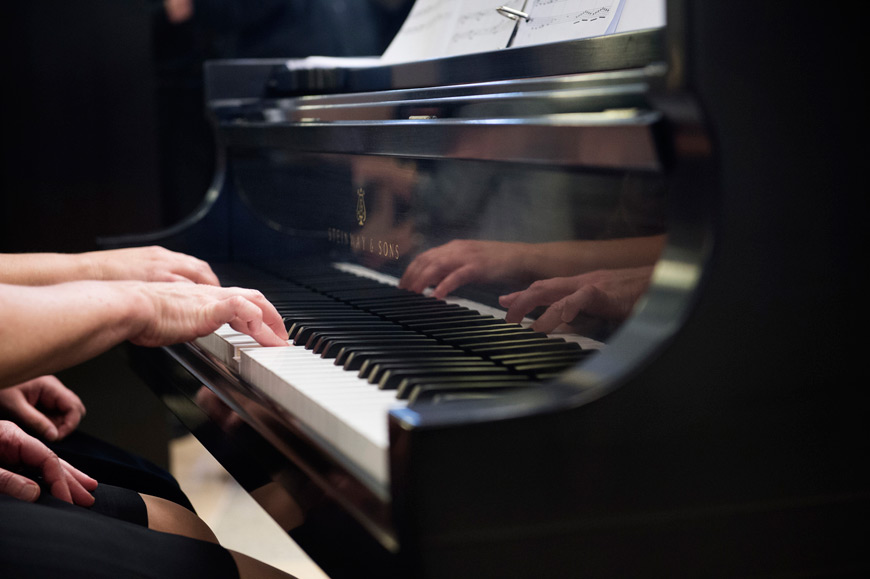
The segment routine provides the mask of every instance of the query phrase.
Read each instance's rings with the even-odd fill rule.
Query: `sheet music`
[[[387,62],[400,62],[494,50],[506,47],[516,25],[515,21],[504,17],[495,10],[498,6],[506,6],[521,10],[526,0],[495,1],[491,0],[417,0],[397,35],[381,58]]]
[[[631,30],[664,26],[664,0],[417,0],[400,30],[381,58],[386,63],[404,62],[502,49],[510,45],[515,47],[599,36]],[[502,6],[525,12],[529,16],[528,20],[513,20],[499,13],[497,9]]]
[[[585,38],[613,33],[616,29],[625,0],[530,0],[531,4],[526,11],[531,17],[519,27],[513,46],[532,45],[574,39]]]

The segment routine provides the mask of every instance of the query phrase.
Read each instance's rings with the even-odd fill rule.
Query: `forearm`
[[[0,328],[0,387],[12,385],[37,376],[55,372],[94,357],[135,334],[152,313],[150,303],[135,291],[135,282],[94,282],[82,281],[42,287],[28,287],[0,284],[0,309],[4,318]]]
[[[82,279],[94,279],[97,273],[90,253],[73,254],[53,253],[28,253],[26,254],[0,254],[0,283],[23,285],[48,285]]]
[[[583,240],[534,244],[527,245],[522,262],[529,281],[559,277],[566,277],[597,270],[630,268],[651,265],[657,261],[665,242],[665,236],[656,236],[602,240]]]

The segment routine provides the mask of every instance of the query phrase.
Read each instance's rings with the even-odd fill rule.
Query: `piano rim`
[[[389,489],[376,489],[364,483],[365,476],[360,476],[360,471],[336,459],[337,453],[331,453],[324,441],[312,437],[308,429],[299,427],[297,419],[260,394],[219,360],[191,343],[184,343],[158,348],[180,365],[192,378],[212,392],[262,438],[308,477],[328,498],[341,506],[389,552],[395,554],[399,551],[399,543],[392,520],[392,504]],[[245,407],[252,405],[260,412],[266,412],[266,419],[281,427],[282,431],[277,431]],[[174,384],[173,389],[211,418],[208,412]],[[279,483],[295,501],[294,491],[285,487],[281,480],[273,477],[273,481]],[[341,480],[342,489],[338,490],[332,480]],[[166,404],[172,410],[173,404]]]

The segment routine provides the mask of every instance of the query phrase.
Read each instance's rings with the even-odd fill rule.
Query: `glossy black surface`
[[[843,102],[853,94],[853,77],[830,65],[842,62],[844,43],[830,42],[836,23],[799,10],[784,19],[780,7],[685,1],[669,3],[666,71],[651,72],[641,100],[656,119],[652,125],[632,116],[628,135],[650,137],[619,172],[612,155],[567,155],[557,146],[547,167],[540,126],[574,138],[595,133],[598,143],[636,142],[609,138],[614,127],[521,122],[497,129],[466,117],[442,121],[307,121],[253,114],[249,126],[230,113],[222,133],[229,155],[223,200],[225,256],[255,262],[338,253],[342,258],[401,266],[422,248],[439,245],[439,228],[424,226],[413,209],[457,189],[466,193],[455,204],[515,185],[520,199],[563,194],[557,186],[537,194],[534,184],[563,175],[572,194],[598,178],[615,197],[605,196],[605,207],[620,196],[625,176],[652,175],[640,182],[665,185],[667,242],[647,291],[631,318],[608,337],[605,349],[536,389],[502,389],[502,395],[454,403],[422,404],[390,415],[391,497],[365,506],[354,498],[364,486],[322,474],[341,471],[326,451],[297,438],[292,412],[274,423],[249,419],[255,430],[280,451],[289,473],[299,469],[352,523],[347,527],[303,523],[319,560],[328,561],[343,547],[329,529],[361,529],[382,546],[368,553],[392,553],[385,567],[360,558],[354,565],[424,577],[803,575],[861,574],[867,567],[861,525],[868,512],[868,478],[856,468],[867,449],[863,397],[852,376],[860,359],[855,339],[861,218],[866,214],[858,190],[858,150],[846,145],[864,129]],[[374,180],[372,215],[382,217],[381,230],[366,237],[399,246],[398,259],[364,251],[342,234],[357,222],[353,194],[369,182],[353,182],[355,160],[387,165],[389,175],[412,173],[407,205],[389,204],[386,186]],[[199,354],[182,346],[169,352],[183,367],[225,397],[250,385],[216,379],[189,361]],[[483,211],[459,220],[456,232],[491,240]],[[406,222],[418,236],[409,246],[397,237]],[[534,127],[528,142],[505,139]],[[494,228],[524,240],[524,230]],[[420,193],[424,181],[434,185],[426,197]],[[311,194],[290,198],[292,188]],[[264,109],[280,111],[267,97]],[[560,239],[582,238],[574,230]]]

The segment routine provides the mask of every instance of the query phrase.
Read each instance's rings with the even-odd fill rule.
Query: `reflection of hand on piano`
[[[499,301],[502,306],[508,308],[505,321],[518,322],[538,306],[549,306],[545,312],[533,323],[532,330],[550,333],[563,323],[570,324],[580,318],[621,321],[628,317],[636,302],[647,289],[653,266],[636,268],[603,270],[567,277],[536,281],[525,290],[502,296]]]
[[[419,293],[429,286],[434,287],[433,295],[442,299],[460,287],[471,283],[504,282],[519,282],[530,283],[534,281],[575,275],[603,269],[631,268],[652,265],[657,259],[664,242],[664,235],[602,240],[573,240],[531,244],[527,243],[468,240],[455,240],[423,252],[412,261],[401,278],[399,286]]]
[[[429,286],[434,287],[433,296],[442,299],[460,287],[473,282],[503,281],[521,278],[527,269],[532,246],[528,244],[490,241],[464,240],[454,240],[441,246],[430,249],[422,253],[411,262],[400,280],[399,287],[420,293]]]

